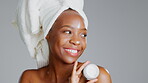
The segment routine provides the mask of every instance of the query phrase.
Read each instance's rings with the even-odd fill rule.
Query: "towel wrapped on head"
[[[84,20],[84,23],[86,28],[88,27],[88,23],[87,18],[84,12],[83,13],[83,9],[84,1],[82,0],[19,0],[18,7],[17,6],[16,24],[19,29],[20,34],[22,39],[26,45],[32,58],[36,59],[38,68],[40,68],[44,66],[48,65],[49,55],[49,51],[48,44],[46,38],[45,38],[52,26],[60,14],[64,11],[70,8],[76,11],[81,15]]]

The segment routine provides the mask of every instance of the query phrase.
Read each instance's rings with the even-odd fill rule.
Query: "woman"
[[[47,34],[46,36],[44,33],[45,37],[45,40],[47,40],[49,52],[48,61],[47,65],[42,67],[43,66],[39,66],[42,68],[31,70],[27,70],[24,72],[23,73],[20,79],[20,83],[111,83],[111,79],[109,73],[103,68],[99,66],[98,67],[100,70],[99,76],[95,79],[91,80],[87,80],[83,75],[82,71],[86,65],[90,63],[91,62],[87,61],[84,63],[77,62],[77,60],[81,55],[85,49],[86,47],[87,26],[86,19],[83,15],[78,12],[80,10],[74,9],[76,10],[70,8],[63,10],[55,20],[52,25],[51,30],[50,28],[49,32],[47,28],[48,33]],[[21,29],[20,32],[24,32],[22,35],[25,41],[25,38],[28,38],[28,36],[24,36],[25,31],[22,31],[26,29]],[[45,51],[42,50],[36,53],[41,54]],[[44,23],[42,23],[41,27],[43,27],[39,29],[43,29],[44,27]],[[40,33],[36,33],[38,34],[34,37],[38,37]],[[41,42],[40,42],[36,45],[38,46]],[[37,61],[40,61],[38,58],[37,59]],[[29,44],[25,43],[27,44],[25,45],[31,45]],[[41,65],[40,63],[37,64]],[[68,3],[67,1],[66,5]],[[26,21],[25,25],[27,23]],[[19,22],[18,25],[19,27]],[[31,36],[33,39],[32,35]]]

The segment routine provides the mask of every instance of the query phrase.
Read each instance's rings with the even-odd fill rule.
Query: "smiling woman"
[[[20,83],[111,83],[111,79],[109,73],[103,68],[99,66],[98,67],[100,71],[99,75],[97,78],[89,80],[84,77],[82,72],[85,67],[91,62],[87,61],[84,63],[77,62],[77,59],[81,56],[84,51],[86,47],[87,26],[87,19],[84,14],[82,10],[83,8],[83,0],[63,0],[63,4],[62,2],[59,3],[55,0],[50,0],[56,3],[58,3],[58,5],[62,3],[63,8],[58,10],[56,11],[58,12],[53,11],[57,9],[55,9],[49,12],[48,7],[42,6],[40,7],[43,8],[45,7],[45,11],[41,9],[39,9],[43,12],[37,13],[42,15],[39,15],[39,19],[36,18],[34,18],[38,20],[31,19],[35,17],[30,14],[31,12],[27,13],[30,15],[28,17],[24,14],[21,13],[24,13],[23,7],[18,8],[21,12],[18,13],[17,20],[17,24],[20,29],[20,32],[25,43],[28,47],[29,51],[32,56],[34,56],[37,61],[38,65],[39,68],[37,69],[28,70],[24,71],[20,79]],[[43,49],[48,46],[48,51],[46,50]],[[51,5],[51,1],[46,1],[46,3],[50,3]],[[39,23],[39,25],[34,25],[34,23]],[[53,18],[48,15],[52,14]],[[26,2],[26,4],[32,4],[27,2]],[[34,42],[38,42],[36,43],[34,45]],[[39,29],[35,28],[39,27]],[[25,15],[24,17],[21,16]],[[52,13],[55,12],[55,14]],[[38,21],[39,20],[39,22],[35,22]],[[34,0],[29,0],[32,1]],[[73,4],[76,3],[78,4]],[[30,19],[29,21],[27,20]],[[55,20],[50,20],[53,19]],[[46,42],[47,44],[44,43]]]
[[[52,29],[51,30],[47,36],[46,39],[47,39],[50,51],[51,57],[54,56],[59,58],[60,60],[58,60],[58,61],[62,60],[63,63],[67,63],[69,64],[74,63],[83,52],[86,47],[86,39],[87,31],[84,25],[84,23],[82,17],[75,11],[71,10],[67,10],[65,11],[61,14],[53,25]],[[54,59],[50,58],[51,59],[53,60]],[[52,60],[48,60],[50,61]]]

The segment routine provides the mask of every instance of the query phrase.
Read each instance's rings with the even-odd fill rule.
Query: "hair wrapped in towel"
[[[86,16],[83,11],[83,9],[84,1],[82,0],[19,0],[18,7],[17,6],[16,24],[18,28],[22,39],[26,45],[32,58],[36,59],[38,68],[45,66],[48,64],[49,55],[49,51],[48,44],[46,38],[45,38],[55,21],[62,12],[70,8],[76,11],[81,15],[84,20],[85,25],[86,29],[88,26],[88,22]]]

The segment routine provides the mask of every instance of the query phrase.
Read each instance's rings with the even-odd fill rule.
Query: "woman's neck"
[[[53,80],[56,80],[56,83],[64,81],[68,81],[70,76],[71,76],[72,71],[74,64],[67,64],[63,62],[60,60],[55,59],[54,57],[50,57],[48,69],[47,73],[48,72],[50,76],[50,78],[51,76]]]

